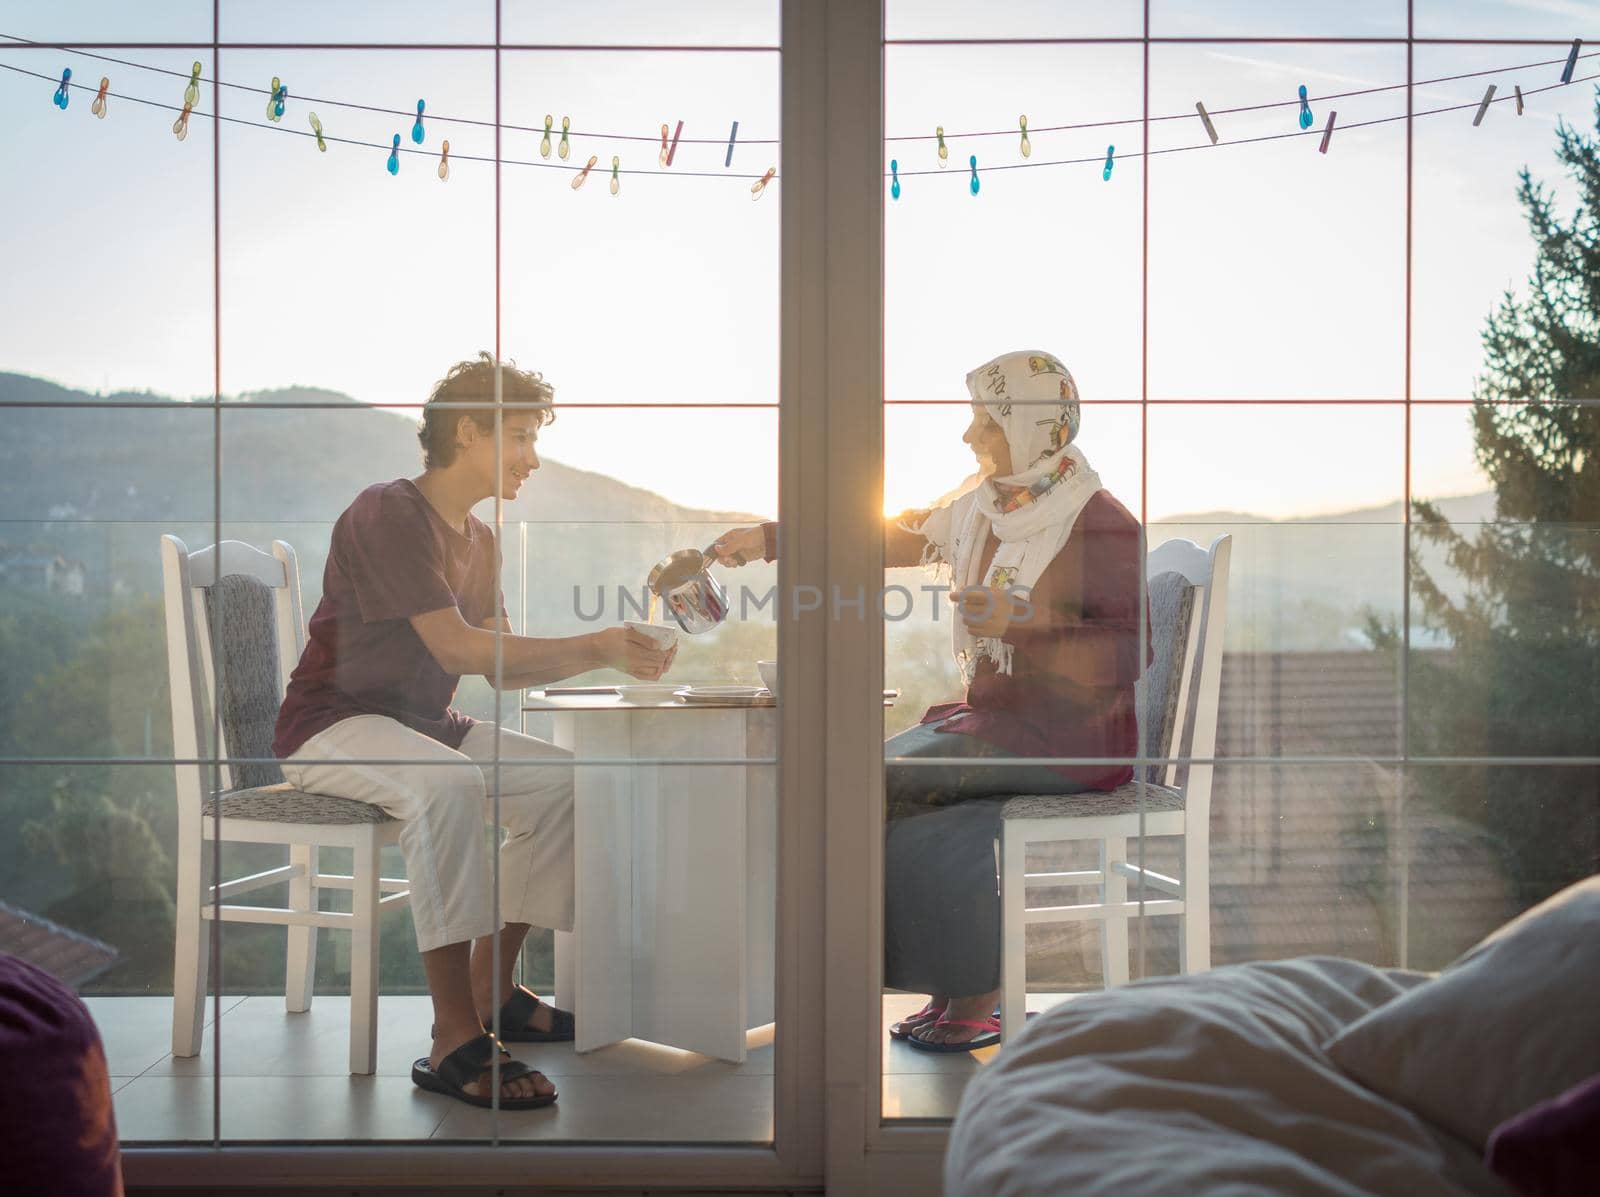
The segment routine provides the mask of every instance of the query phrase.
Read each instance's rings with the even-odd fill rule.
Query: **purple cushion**
[[[1488,1142],[1486,1164],[1525,1197],[1590,1197],[1600,1180],[1600,1073],[1555,1097],[1538,1104],[1497,1126]]]
[[[44,971],[13,956],[0,954],[0,1188],[11,1193],[121,1195],[123,1188],[108,1072],[99,1034],[85,1006],[69,988]]]

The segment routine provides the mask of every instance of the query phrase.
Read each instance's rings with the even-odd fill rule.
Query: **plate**
[[[616,692],[624,701],[638,703],[660,703],[672,700],[681,687],[675,684],[663,683],[624,684],[616,687]]]
[[[763,687],[751,685],[729,684],[716,684],[712,685],[693,685],[680,688],[685,698],[692,701],[717,701],[731,699],[749,699],[763,696],[766,692]]]

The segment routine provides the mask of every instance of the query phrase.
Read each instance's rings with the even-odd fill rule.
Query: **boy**
[[[360,493],[334,526],[321,601],[310,621],[307,647],[288,685],[273,741],[287,780],[298,789],[369,802],[404,822],[399,841],[410,877],[411,907],[434,1011],[432,1050],[412,1066],[414,1083],[476,1105],[490,1105],[495,1042],[484,1026],[492,1023],[494,994],[509,995],[499,1010],[503,1040],[533,1042],[572,1039],[572,1017],[512,983],[512,967],[530,927],[572,928],[572,776],[568,753],[541,740],[499,729],[502,927],[495,927],[483,823],[491,817],[496,729],[449,707],[461,674],[482,674],[493,683],[498,639],[502,688],[513,691],[609,666],[653,682],[669,668],[675,654],[625,626],[553,640],[512,635],[500,598],[498,553],[492,530],[470,511],[494,494],[511,501],[540,462],[534,449],[539,429],[553,418],[553,389],[538,374],[495,362],[487,353],[455,365],[433,390],[417,430],[425,458],[422,475],[373,484]],[[529,1108],[553,1103],[557,1092],[544,1075],[503,1055],[499,1071],[501,1109]],[[500,450],[495,441],[495,371],[501,377]],[[499,976],[493,968],[493,939],[499,934]]]

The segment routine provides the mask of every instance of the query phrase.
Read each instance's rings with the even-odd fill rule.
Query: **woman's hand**
[[[765,538],[762,527],[758,526],[732,529],[718,538],[710,547],[710,554],[718,564],[729,567],[739,567],[751,561],[764,558],[765,548]]]
[[[677,643],[670,649],[663,649],[655,639],[641,631],[623,626],[616,626],[596,633],[604,663],[642,681],[656,681],[669,669],[676,655]]]
[[[957,614],[965,621],[969,633],[976,637],[1002,637],[1021,609],[1006,590],[973,586],[961,591],[950,591],[948,597],[957,606]]]

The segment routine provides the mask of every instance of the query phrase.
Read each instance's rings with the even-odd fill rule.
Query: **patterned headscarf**
[[[1010,448],[1014,475],[1023,474],[1075,440],[1080,427],[1081,411],[1078,389],[1069,371],[1056,356],[1042,351],[1015,351],[997,357],[967,374],[966,384],[974,402],[1002,427]]]

